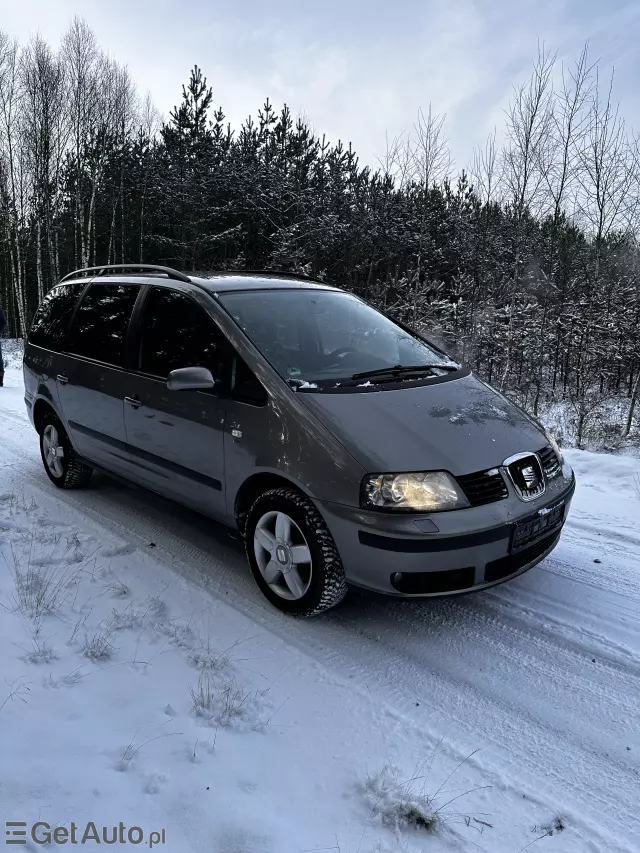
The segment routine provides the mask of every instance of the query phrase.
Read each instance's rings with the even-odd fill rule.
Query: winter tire
[[[45,470],[50,479],[57,487],[66,489],[79,488],[87,485],[91,477],[92,469],[79,461],[59,418],[54,413],[45,415],[40,428],[40,450]]]
[[[246,527],[246,550],[249,563],[256,582],[267,599],[275,606],[286,613],[298,616],[312,616],[333,607],[343,599],[347,591],[344,570],[336,545],[322,517],[311,500],[293,489],[275,488],[258,497],[249,511]]]

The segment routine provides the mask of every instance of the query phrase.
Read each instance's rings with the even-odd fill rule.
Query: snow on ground
[[[98,476],[89,490],[61,493],[50,484],[41,466],[36,437],[25,415],[21,374],[15,362],[0,393],[0,819],[33,822],[139,826],[145,832],[165,830],[163,850],[290,853],[313,850],[365,853],[436,851],[638,853],[640,839],[640,459],[572,451],[568,455],[580,478],[572,515],[559,547],[539,568],[489,592],[449,600],[400,602],[353,590],[343,606],[315,620],[296,621],[273,611],[253,584],[239,542],[217,524],[159,498]]]

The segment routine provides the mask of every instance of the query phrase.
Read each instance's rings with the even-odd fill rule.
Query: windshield
[[[219,299],[243,330],[283,378],[303,390],[334,387],[345,382],[363,386],[390,379],[390,376],[371,376],[358,380],[358,374],[395,369],[394,382],[419,378],[419,373],[407,371],[406,378],[398,368],[428,366],[427,375],[439,375],[456,366],[450,359],[351,294],[334,290],[286,290],[243,291],[220,293]]]

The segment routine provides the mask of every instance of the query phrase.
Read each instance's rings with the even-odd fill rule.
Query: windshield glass
[[[445,367],[457,366],[448,358],[351,294],[334,290],[286,290],[242,291],[221,293],[218,298],[240,326],[282,377],[306,390],[335,386],[339,383],[356,380],[356,385],[378,382],[374,375],[357,381],[357,374],[397,367],[437,366],[428,371],[428,375],[440,375],[437,365]],[[414,371],[413,379],[419,378]]]

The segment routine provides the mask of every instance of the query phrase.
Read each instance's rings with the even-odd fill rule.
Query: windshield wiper
[[[458,365],[444,364],[427,364],[416,366],[408,366],[396,365],[391,367],[362,372],[354,374],[351,378],[353,380],[400,375],[414,373],[419,373],[431,369],[441,369],[447,371],[454,371],[459,369]]]

